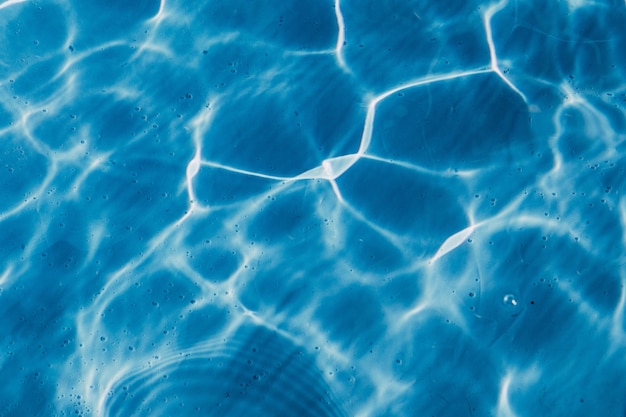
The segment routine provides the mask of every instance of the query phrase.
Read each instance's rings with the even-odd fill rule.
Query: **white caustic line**
[[[452,235],[446,239],[437,251],[433,257],[430,262],[432,263],[448,253],[452,251],[461,245],[471,236],[475,229],[475,225],[472,225]]]
[[[0,9],[2,9],[10,6],[13,5],[27,1],[28,0],[10,0],[0,4]]]
[[[483,15],[483,20],[485,28],[487,42],[489,47],[490,54],[491,68],[507,85],[527,103],[528,101],[526,97],[503,73],[500,69],[494,41],[493,40],[491,22],[493,16],[503,9],[508,4],[508,0],[502,0],[497,3],[490,6],[486,9]]]
[[[335,50],[336,58],[338,64],[341,69],[347,72],[350,72],[346,64],[343,54],[343,48],[345,41],[345,25],[343,16],[340,5],[340,0],[335,0],[334,6],[338,29],[337,41]]]
[[[193,187],[193,178],[199,173],[201,163],[200,159],[200,155],[197,151],[194,156],[189,162],[187,166],[186,173],[186,177],[187,185],[189,200],[194,203],[195,200],[195,193]]]

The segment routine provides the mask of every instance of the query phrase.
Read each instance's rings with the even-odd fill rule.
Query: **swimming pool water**
[[[146,0],[134,1],[3,0],[0,9],[0,416],[610,416],[626,417],[626,187],[626,4],[621,1],[336,1]]]

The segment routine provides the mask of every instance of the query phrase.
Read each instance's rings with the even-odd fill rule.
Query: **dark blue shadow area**
[[[346,415],[335,402],[314,363],[303,351],[278,334],[267,330],[251,328],[243,328],[228,340],[195,351],[180,358],[163,358],[165,363],[148,371],[134,373],[113,385],[106,408],[107,415],[120,416],[157,413],[162,414],[181,413],[206,416],[254,414],[272,416],[296,415],[303,416],[341,416]]]

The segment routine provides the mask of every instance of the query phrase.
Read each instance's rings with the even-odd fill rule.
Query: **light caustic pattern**
[[[626,405],[625,266],[626,199],[624,191],[626,10],[622,1],[521,2],[289,1],[263,5],[239,0],[199,2],[35,2],[10,0],[0,3],[0,237],[0,324],[0,415],[262,415],[449,416],[624,415]]]

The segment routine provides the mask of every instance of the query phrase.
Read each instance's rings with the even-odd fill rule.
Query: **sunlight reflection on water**
[[[0,3],[0,225],[0,321],[6,330],[0,338],[0,376],[20,382],[0,388],[0,415],[354,415],[358,416],[469,415],[624,415],[625,330],[624,189],[625,112],[624,51],[626,10],[622,2],[571,2],[542,5],[519,1],[437,3],[328,1],[263,5],[240,1],[182,2],[37,2],[11,0]]]

